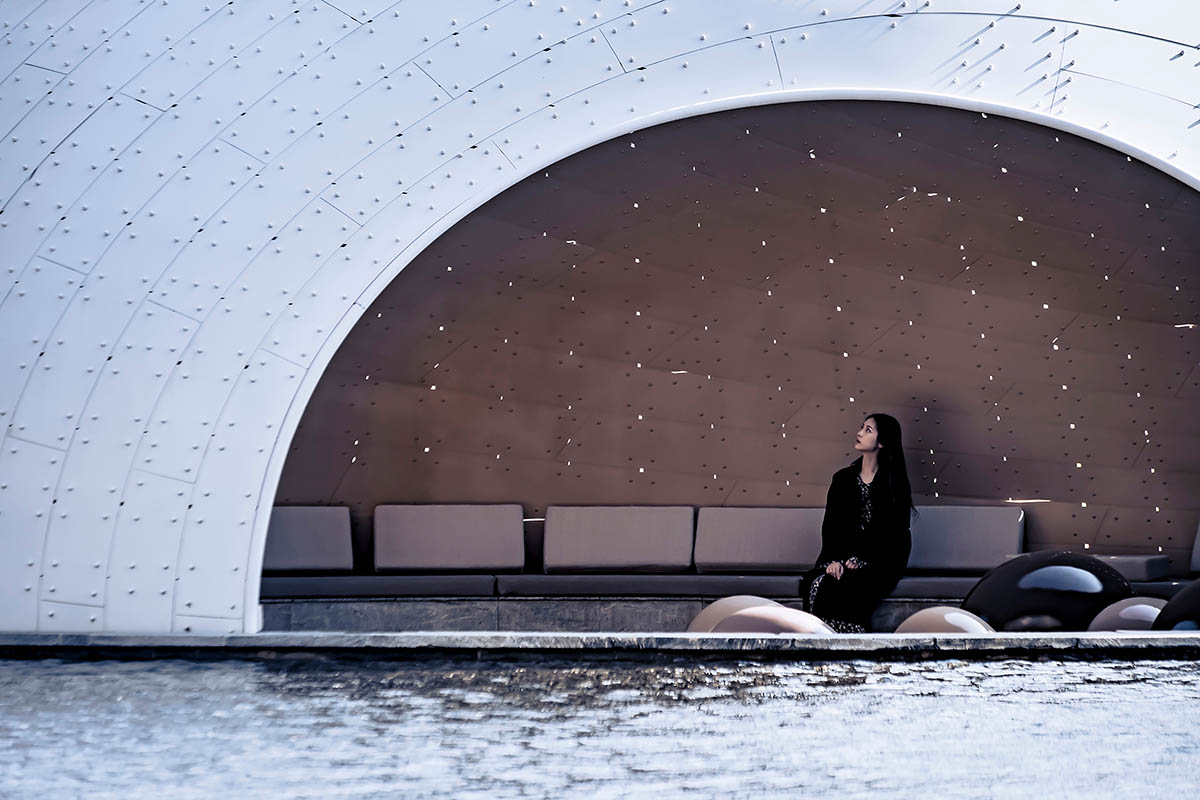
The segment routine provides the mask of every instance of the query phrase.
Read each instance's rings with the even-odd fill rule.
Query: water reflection
[[[737,702],[755,703],[771,695],[766,691],[784,685],[798,697],[820,702],[829,699],[834,689],[861,685],[885,666],[874,662],[809,663],[801,673],[791,676],[782,664],[770,669],[756,661],[699,662],[694,658],[680,658],[671,663],[648,663],[643,660],[616,660],[582,665],[571,661],[530,659],[471,661],[443,659],[426,662],[350,662],[334,657],[320,660],[287,658],[263,663],[256,676],[257,688],[295,698],[337,695],[351,701],[387,702],[419,695],[439,698],[446,709],[473,709],[486,702],[497,702],[507,708],[541,712],[603,708],[636,697],[651,697],[659,707],[690,704],[696,700],[719,697]]]
[[[39,797],[51,793],[90,797],[262,795],[296,797],[642,797],[690,791],[708,797],[808,792],[859,795],[880,791],[901,795],[988,786],[990,794],[1054,791],[1114,793],[1144,789],[1144,766],[1153,762],[1156,790],[1194,787],[1200,743],[1200,667],[1190,662],[762,662],[732,659],[599,660],[582,655],[574,659],[507,658],[394,661],[329,658],[282,658],[268,661],[0,662],[0,781],[9,797]]]

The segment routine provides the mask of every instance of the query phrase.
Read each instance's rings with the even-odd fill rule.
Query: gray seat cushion
[[[1003,562],[1009,554],[1022,552],[1024,533],[1024,510],[1018,506],[918,506],[919,516],[911,519],[912,547],[908,568],[915,570],[950,570],[982,573]]]
[[[954,606],[965,597],[978,581],[978,577],[936,577],[910,576],[901,579],[888,597],[892,599],[902,598],[923,599],[942,599],[955,601]]]
[[[682,571],[690,568],[692,560],[694,510],[689,506],[651,507],[549,506],[546,513],[543,548],[544,568],[546,572],[573,572],[597,570],[618,571]]]
[[[1169,576],[1169,557],[1160,554],[1144,555],[1105,555],[1092,553],[1092,555],[1113,567],[1127,579],[1131,581],[1152,581]]]
[[[380,575],[324,576],[300,577],[263,577],[259,596],[263,599],[278,599],[363,597],[494,596],[496,578],[492,575],[472,574],[451,575],[406,575],[400,576]]]
[[[824,514],[824,508],[750,508],[704,507],[699,510],[695,546],[695,562],[698,572],[801,572],[813,566],[821,549],[821,527]]]
[[[497,577],[497,591],[502,596],[651,596],[720,597],[743,594],[776,597],[797,597],[799,589],[799,576],[769,576],[701,575],[591,574],[555,575],[502,575]]]
[[[522,506],[518,504],[497,505],[379,505],[374,512],[375,570],[518,570],[524,565],[524,531]]]
[[[353,567],[349,508],[341,506],[284,506],[272,508],[267,537],[263,566],[264,572],[296,571],[350,571]]]

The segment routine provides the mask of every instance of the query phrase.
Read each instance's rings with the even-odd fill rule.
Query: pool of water
[[[756,797],[781,792],[840,796],[942,794],[981,796],[1192,796],[1200,782],[1200,664],[1189,661],[1117,662],[1034,661],[824,662],[711,660],[683,657],[647,661],[562,658],[379,660],[310,656],[261,660],[150,661],[0,660],[0,797],[174,798],[529,797]]]

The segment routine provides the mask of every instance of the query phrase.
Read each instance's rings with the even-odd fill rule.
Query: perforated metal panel
[[[108,631],[170,631],[181,536],[192,489],[192,485],[134,468],[128,476],[113,536],[106,586],[105,626]]]
[[[513,2],[462,28],[455,36],[439,41],[424,53],[419,65],[455,97],[472,90],[478,91],[485,80],[502,72],[512,77],[506,82],[519,88],[533,89],[534,82],[514,80],[518,73],[510,71],[512,67],[527,60],[534,61],[549,48],[593,31],[599,25],[604,24],[649,4],[646,0],[597,0],[599,1],[550,4]],[[593,37],[589,35],[584,39],[590,42]]]
[[[738,97],[748,104],[753,97],[779,92],[779,70],[769,37],[758,36],[704,49],[658,63],[653,70],[636,70],[578,93],[504,130],[498,141],[517,167],[528,169],[529,162],[545,163],[554,161],[569,153],[563,147],[564,142],[582,140],[590,143],[608,138],[604,133],[614,127],[624,130],[633,130],[661,120],[664,110],[682,104],[692,108],[729,101],[729,97]]]
[[[181,249],[179,228],[198,218],[202,219],[250,177],[253,166],[245,155],[228,146],[215,145],[198,157],[191,171],[182,170],[132,223],[115,235],[116,242],[81,284],[32,371],[26,393],[45,400],[21,404],[14,417],[14,427],[24,438],[65,448],[78,425],[78,415],[107,357],[165,262]],[[76,265],[85,268],[84,259],[71,258]],[[48,256],[58,255],[54,247],[47,247]]]
[[[104,630],[103,609],[97,606],[52,602],[42,602],[39,607],[38,630],[50,632],[96,632]]]
[[[105,583],[112,570],[109,561],[113,531],[124,504],[124,479],[131,467],[155,400],[196,327],[192,320],[148,302],[136,314],[106,363],[80,418],[77,439],[68,453],[58,489],[45,550],[50,567],[46,573],[59,587],[52,600],[88,604],[102,604],[105,596]],[[137,397],[129,397],[125,387],[131,380],[144,389]]]
[[[56,144],[86,121],[113,92],[165,50],[175,39],[213,13],[213,6],[198,4],[179,9],[129,0],[92,0],[64,27],[56,31],[26,62],[67,76],[23,118],[7,137],[0,169],[0,198],[8,199],[20,183],[28,179]],[[119,35],[112,35],[114,28],[121,30]]]
[[[3,536],[5,557],[0,562],[0,629],[11,630],[38,630],[37,605],[45,533],[52,507],[53,490],[62,468],[62,452],[8,437],[0,454],[0,530]]]
[[[83,278],[81,274],[42,259],[35,259],[26,268],[0,307],[0,367],[10,379],[0,384],[0,419],[11,420],[12,413],[27,377],[46,346],[47,338]]]
[[[104,103],[38,167],[37,174],[19,188],[0,217],[0,292],[6,292],[61,217],[87,187],[127,145],[158,117],[158,112],[126,98],[117,97]]]
[[[214,14],[189,31],[128,82],[124,89],[125,94],[158,109],[167,109],[180,100],[187,92],[233,59],[245,56],[247,47],[289,18],[296,5],[292,0],[261,0],[250,3],[230,3],[219,7]]]
[[[264,420],[260,409],[288,405],[294,396],[302,370],[298,366],[266,352],[256,351],[238,378],[234,391],[216,423],[202,467],[197,475],[186,520],[179,558],[179,578],[174,610],[178,614],[241,619],[244,614],[243,601],[250,536],[261,492],[261,478],[278,435],[278,423]]]
[[[218,418],[251,359],[252,351],[278,318],[286,314],[300,285],[335,251],[353,225],[341,213],[318,200],[313,205],[279,232],[278,239],[251,264],[257,268],[244,276],[245,282],[235,282],[218,302],[210,318],[214,324],[205,324],[170,370],[177,379],[170,382],[156,406],[137,454],[139,467],[180,480],[194,480],[215,430]]]
[[[297,364],[310,364],[332,328],[344,313],[346,304],[358,298],[346,292],[344,288],[355,284],[368,285],[382,275],[389,275],[388,266],[410,242],[417,239],[461,204],[498,184],[508,184],[512,167],[494,145],[485,142],[478,149],[470,150],[425,179],[408,194],[401,195],[373,219],[370,226],[359,230],[302,289],[293,304],[272,328],[264,344],[269,350]]]
[[[62,27],[64,23],[81,10],[77,0],[23,0],[7,3],[1,8],[6,25],[4,37],[0,41],[0,75],[8,75],[39,48],[45,40]]]

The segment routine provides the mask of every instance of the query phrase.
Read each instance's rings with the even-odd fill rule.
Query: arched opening
[[[749,107],[668,123],[605,142],[536,173],[473,212],[420,254],[374,301],[326,369],[291,444],[275,504],[348,506],[353,520],[355,572],[371,572],[371,510],[384,503],[521,503],[526,518],[539,519],[548,504],[821,506],[830,473],[851,459],[851,438],[864,414],[884,410],[904,422],[910,476],[921,503],[989,503],[1029,500],[1026,548],[1102,546],[1110,552],[1164,552],[1185,573],[1198,513],[1200,423],[1191,412],[1200,389],[1196,341],[1197,193],[1169,176],[1095,142],[1027,122],[943,107],[888,102],[824,101]]]

